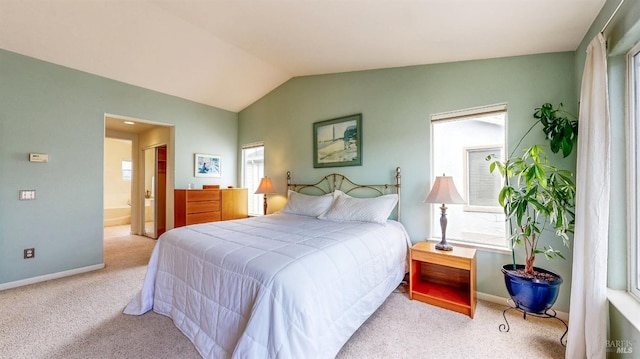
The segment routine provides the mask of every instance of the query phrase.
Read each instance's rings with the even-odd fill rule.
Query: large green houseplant
[[[524,273],[518,273],[527,277],[549,279],[548,271],[534,271],[534,262],[537,254],[544,254],[548,260],[557,257],[564,258],[560,250],[550,245],[540,246],[541,235],[545,229],[552,229],[565,247],[569,247],[569,234],[573,233],[574,225],[575,185],[572,172],[555,167],[550,161],[542,145],[534,145],[525,149],[521,156],[513,156],[526,136],[538,125],[542,125],[542,129],[549,141],[551,151],[555,153],[562,152],[564,158],[571,153],[577,140],[577,119],[561,109],[562,104],[557,108],[546,102],[540,107],[535,109],[533,116],[536,121],[523,136],[508,159],[502,160],[493,155],[488,157],[491,172],[498,171],[504,177],[504,185],[499,193],[498,200],[511,226],[512,234],[510,239],[512,246],[513,270],[516,271],[515,246],[523,245],[525,258]]]

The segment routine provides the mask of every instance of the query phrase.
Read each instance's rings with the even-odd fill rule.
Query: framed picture
[[[356,114],[329,120],[320,121],[313,124],[313,158],[315,168],[346,166],[355,166],[362,165],[362,114]]]
[[[195,177],[221,177],[221,157],[219,156],[204,154],[195,154]]]

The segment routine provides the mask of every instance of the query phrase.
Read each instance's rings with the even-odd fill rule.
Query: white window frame
[[[628,292],[640,301],[640,211],[638,197],[640,193],[640,179],[637,175],[637,171],[640,167],[640,157],[636,154],[640,147],[640,72],[635,70],[640,64],[640,42],[627,53],[627,90],[628,104],[626,112],[627,156],[627,209],[628,213],[627,218],[628,262]]]
[[[503,141],[504,145],[502,154],[503,158],[507,152],[508,116],[508,111],[506,103],[505,103],[448,112],[431,115],[431,119],[430,123],[431,129],[431,173],[435,175],[440,175],[434,167],[434,158],[435,154],[434,141],[434,124],[439,122],[448,121],[456,121],[480,117],[494,113],[504,113],[504,136]],[[447,241],[459,245],[504,253],[511,252],[510,243],[508,239],[510,235],[510,231],[505,220],[503,224],[504,231],[504,235],[500,244],[483,243],[469,238],[455,238],[450,235],[450,228],[447,229]],[[430,237],[435,239],[439,238],[440,226],[433,213],[440,214],[439,205],[434,204],[431,207],[430,223],[431,229]],[[471,206],[471,207],[464,205],[463,210],[467,212],[483,212],[487,214],[499,215],[504,213],[502,207],[497,207],[498,210],[492,207],[488,211],[481,210],[480,206]],[[462,181],[464,187],[458,189],[467,198],[467,160],[466,158],[461,158],[464,173]],[[500,145],[492,144],[488,147],[501,147]],[[465,154],[460,156],[466,157],[466,151]],[[488,146],[488,143],[481,146]],[[450,208],[447,213],[451,212]],[[449,223],[452,224],[450,219]]]

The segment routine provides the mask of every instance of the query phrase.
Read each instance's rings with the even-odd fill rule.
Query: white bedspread
[[[126,314],[142,314],[150,310],[171,317],[176,325],[193,343],[201,355],[206,358],[333,358],[353,333],[384,301],[403,279],[410,241],[402,225],[394,220],[384,225],[371,223],[342,223],[280,213],[268,216],[195,225],[174,229],[162,235],[152,253],[142,290],[125,309]]]

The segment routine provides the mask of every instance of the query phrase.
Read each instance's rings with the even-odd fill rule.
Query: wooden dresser
[[[228,188],[220,190],[221,194],[221,220],[228,220],[239,219],[248,217],[248,190],[245,188]]]
[[[248,217],[248,204],[247,199],[248,194],[246,188],[230,188],[226,189],[176,189],[174,193],[174,227],[179,227],[192,224],[244,218]]]

